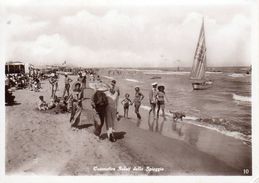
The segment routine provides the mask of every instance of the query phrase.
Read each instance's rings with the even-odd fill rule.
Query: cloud
[[[7,54],[11,60],[17,60],[15,59],[41,64],[50,64],[54,62],[54,63],[65,57],[67,53],[65,51],[69,49],[69,46],[64,38],[62,38],[59,34],[49,35],[43,35],[45,34],[38,36],[36,40],[28,41],[13,41],[9,47],[11,48],[7,50]]]
[[[39,21],[34,21],[33,22],[32,17],[27,16],[23,16],[15,14],[8,15],[5,19],[6,26],[5,26],[7,34],[7,41],[24,40],[32,39],[44,32],[45,28],[49,27],[48,26],[48,22],[43,20]]]
[[[60,13],[53,14],[54,17],[48,16],[43,16],[47,10],[38,13],[36,18],[32,15],[10,14],[11,25],[8,25],[8,30],[7,59],[27,61],[34,63],[41,64],[62,63],[65,59],[69,63],[82,66],[131,66],[135,67],[144,66],[176,66],[179,64],[183,66],[191,66],[194,52],[196,46],[202,19],[204,16],[208,57],[208,64],[213,66],[232,65],[250,65],[250,18],[244,13],[234,13],[223,20],[212,15],[210,11],[206,13],[189,9],[177,14],[176,12],[181,12],[176,8],[159,7],[145,8],[135,10],[134,7],[122,8],[107,7],[103,8],[85,8],[74,11],[69,14],[67,9],[61,9]],[[217,17],[221,17],[219,12]],[[62,16],[62,12],[67,12],[63,15]],[[181,59],[180,63],[176,61]]]

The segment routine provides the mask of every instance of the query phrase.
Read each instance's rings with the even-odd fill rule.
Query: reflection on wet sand
[[[172,131],[175,131],[180,137],[184,135],[182,131],[182,128],[183,124],[175,121],[173,121],[172,124],[172,129],[171,127]]]
[[[139,118],[137,121],[137,127],[140,127],[141,123],[141,120]]]
[[[155,120],[154,117],[151,124],[150,115],[148,115],[148,128],[150,131],[154,131],[153,130]]]
[[[151,118],[149,114],[148,117],[148,129],[153,132],[154,131],[160,133],[161,135],[163,130],[165,119],[162,118],[162,120],[163,121],[159,122],[159,118],[152,118],[152,120],[149,118]]]
[[[164,125],[164,122],[167,120],[163,119],[162,119],[159,130],[159,133],[162,134]],[[157,122],[157,124],[158,124],[158,123]]]
[[[169,118],[165,121],[164,118],[153,119],[152,117],[148,116],[147,123],[143,120],[139,127],[143,129],[149,130],[155,133],[158,133],[164,136],[176,139],[181,140],[193,147],[201,151],[216,157],[230,166],[234,166],[234,168],[242,170],[242,167],[246,167],[251,168],[251,147],[245,144],[240,140],[221,134],[215,131],[211,130],[191,124],[187,121],[183,120],[184,121],[175,121]],[[238,151],[239,156],[234,155]]]
[[[188,127],[185,131],[185,134],[189,134],[184,136],[184,140],[190,144],[191,145],[196,146],[199,139],[200,133],[200,128],[199,128],[196,130],[192,130],[189,128]]]

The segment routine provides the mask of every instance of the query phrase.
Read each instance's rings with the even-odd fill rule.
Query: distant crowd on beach
[[[15,97],[12,92],[12,88],[14,88],[18,90],[23,89],[29,88],[30,92],[31,91],[39,92],[41,85],[40,81],[44,79],[44,77],[42,73],[37,71],[38,72],[30,73],[24,74],[26,73],[7,74],[5,76],[5,100],[6,104],[12,104],[15,102],[14,99]]]

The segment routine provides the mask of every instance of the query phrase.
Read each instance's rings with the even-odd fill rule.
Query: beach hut
[[[17,61],[9,61],[11,62],[7,62],[5,65],[5,74],[24,74],[25,72],[25,64],[23,62]]]

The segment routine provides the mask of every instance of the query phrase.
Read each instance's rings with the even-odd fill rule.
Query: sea
[[[214,81],[213,87],[205,90],[193,90],[189,76],[190,72],[190,68],[184,68],[179,71],[179,68],[141,68],[113,69],[108,73],[102,75],[108,79],[122,79],[129,87],[139,86],[145,97],[141,108],[148,111],[150,108],[148,102],[148,94],[151,88],[151,83],[158,82],[158,85],[164,85],[166,94],[169,101],[166,105],[166,116],[171,117],[169,111],[180,112],[184,112],[186,116],[183,120],[187,123],[191,123],[198,126],[211,129],[224,134],[250,143],[251,141],[251,74],[247,74],[248,67],[222,67],[218,68],[210,68],[210,72],[206,72],[206,78]],[[122,93],[128,92],[134,97],[134,89],[132,88],[130,92],[122,89]]]

